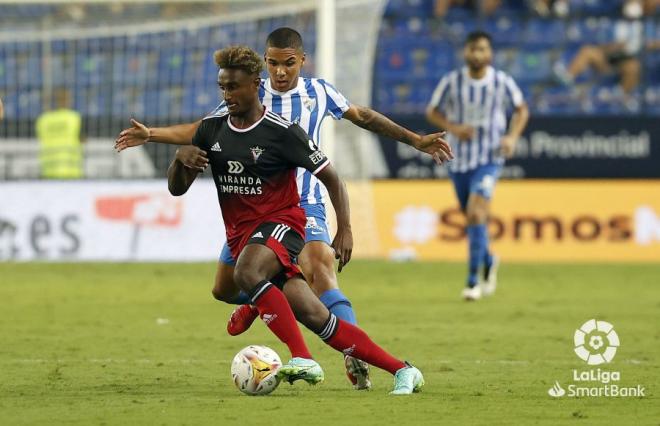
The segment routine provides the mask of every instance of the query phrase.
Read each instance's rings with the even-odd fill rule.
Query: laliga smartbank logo
[[[619,344],[619,338],[612,324],[604,321],[597,321],[593,319],[584,323],[574,334],[575,352],[578,357],[590,365],[598,365],[611,362],[615,355]]]
[[[573,369],[572,374],[572,382],[564,388],[559,381],[555,381],[553,386],[547,391],[549,395],[556,398],[565,397],[645,397],[645,387],[639,384],[634,387],[628,387],[620,385],[622,372],[601,368],[596,369],[583,370]],[[620,345],[620,340],[612,324],[601,320],[591,319],[580,326],[574,333],[574,352],[581,360],[592,366],[607,364],[613,360]]]

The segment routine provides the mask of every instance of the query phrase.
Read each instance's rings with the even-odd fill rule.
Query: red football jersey
[[[284,223],[304,237],[305,213],[299,206],[300,201],[296,181],[296,167],[303,167],[315,175],[330,163],[301,127],[269,111],[265,111],[263,116],[249,128],[241,129],[232,125],[229,115],[225,113],[207,117],[202,122],[193,139],[193,144],[207,152],[227,233],[227,241],[233,256],[237,258],[251,233],[260,224],[266,222]]]

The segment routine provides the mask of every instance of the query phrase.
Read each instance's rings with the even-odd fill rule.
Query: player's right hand
[[[338,272],[341,272],[344,266],[350,261],[352,253],[353,243],[352,231],[348,228],[349,229],[343,229],[339,228],[336,235],[332,242],[331,246],[335,252],[335,258],[339,260],[338,268]]]
[[[115,149],[120,152],[127,148],[141,145],[146,143],[149,139],[149,129],[143,124],[131,118],[131,127],[121,131],[115,142]]]
[[[462,124],[457,124],[451,129],[451,133],[458,137],[460,141],[467,141],[471,140],[474,136],[475,132],[474,128],[468,125]]]
[[[205,151],[195,146],[187,145],[188,146],[183,146],[177,149],[176,154],[176,159],[184,165],[184,166],[195,170],[202,171],[208,166],[209,161],[207,155]]]

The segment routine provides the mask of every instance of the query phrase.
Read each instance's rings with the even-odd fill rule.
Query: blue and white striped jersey
[[[301,126],[316,143],[321,148],[320,131],[322,120],[328,115],[337,120],[341,119],[344,113],[348,110],[350,105],[347,99],[330,84],[321,79],[299,77],[297,86],[286,92],[280,92],[272,88],[269,79],[262,79],[259,91],[259,97],[262,104],[269,110],[282,116],[286,119]],[[302,205],[323,203],[327,193],[325,188],[317,178],[306,170],[298,168],[297,183]],[[227,111],[224,101],[211,112],[209,116],[220,115]]]
[[[499,151],[501,137],[505,134],[507,126],[506,117],[507,109],[524,104],[522,93],[512,78],[504,72],[489,66],[484,77],[477,80],[471,78],[467,67],[452,71],[442,78],[433,93],[429,105],[445,115],[453,123],[470,125],[475,129],[474,138],[469,141],[460,142],[456,136],[448,133],[447,139],[451,144],[456,158],[449,165],[451,172],[466,172],[488,164],[502,164],[504,160]]]

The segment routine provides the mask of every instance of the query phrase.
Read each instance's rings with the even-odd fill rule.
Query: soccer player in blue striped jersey
[[[275,30],[267,37],[265,57],[269,78],[262,80],[259,90],[260,101],[267,109],[280,115],[289,121],[298,123],[310,136],[317,145],[321,145],[320,128],[323,119],[328,116],[337,119],[345,118],[362,128],[410,145],[421,151],[433,156],[440,165],[452,157],[450,148],[440,133],[422,136],[405,129],[372,109],[350,103],[333,85],[321,79],[301,77],[300,73],[305,60],[302,38],[298,32],[290,28],[283,27]],[[339,318],[355,325],[356,320],[350,300],[340,291],[334,269],[335,254],[330,246],[331,239],[329,234],[324,203],[325,189],[312,174],[300,169],[297,181],[302,206],[306,213],[305,245],[298,259],[304,274],[315,293],[331,312]],[[256,310],[248,304],[248,297],[240,292],[233,279],[235,261],[225,245],[220,256],[213,293],[214,297],[219,300],[240,305],[231,316],[227,329],[233,336],[246,330],[257,316]],[[189,144],[200,122],[161,128],[148,128],[132,119],[133,127],[121,132],[115,146],[120,151],[128,147],[142,144],[148,141],[179,144]],[[345,363],[347,374],[356,389],[369,389],[368,365],[352,357],[346,356]],[[189,167],[205,168],[208,163],[205,152],[200,150],[193,156],[184,160]],[[223,101],[209,116],[219,115],[233,106]]]
[[[529,115],[527,107],[520,90],[512,78],[504,72],[492,67],[492,47],[490,34],[476,30],[467,36],[463,52],[466,66],[449,73],[442,78],[433,93],[426,111],[428,122],[449,132],[447,138],[451,144],[456,157],[449,167],[449,175],[453,183],[458,200],[467,220],[467,234],[469,242],[469,269],[466,288],[462,291],[465,300],[477,300],[483,295],[492,295],[496,286],[498,259],[490,252],[487,225],[491,198],[505,158],[509,158],[513,154],[516,142],[525,128]],[[510,108],[513,112],[507,128],[507,112]],[[479,270],[483,267],[483,280],[480,286]]]

